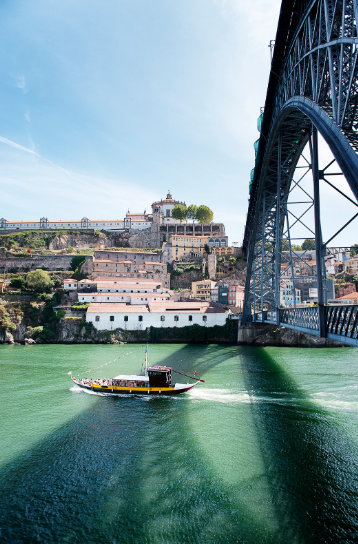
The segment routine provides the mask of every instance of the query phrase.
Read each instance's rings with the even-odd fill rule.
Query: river
[[[138,373],[144,358],[144,348],[139,345],[70,345],[0,346],[1,378],[0,543],[16,543],[211,544],[266,544],[347,543],[358,542],[358,374],[356,349],[259,348],[213,345],[149,345],[149,364],[166,364],[183,372],[196,373],[206,381],[187,394],[175,398],[107,397],[87,393],[72,386],[68,372],[76,374],[104,365],[87,376],[110,377],[120,373]]]

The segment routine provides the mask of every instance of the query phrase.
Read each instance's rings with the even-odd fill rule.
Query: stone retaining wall
[[[20,272],[28,272],[35,269],[44,267],[50,270],[54,271],[59,269],[68,270],[70,269],[70,263],[74,255],[36,255],[22,258],[18,257],[5,257],[0,254],[0,272],[8,271],[10,269],[15,269]],[[85,260],[84,268],[91,270],[93,269],[93,256],[83,256]]]

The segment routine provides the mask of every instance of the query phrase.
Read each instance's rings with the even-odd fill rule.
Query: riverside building
[[[108,303],[91,303],[86,313],[86,321],[91,322],[96,329],[101,330],[113,330],[119,328],[126,330],[144,330],[149,327],[161,328],[166,327],[176,327],[180,328],[191,325],[196,324],[203,326],[210,327],[217,325],[224,326],[230,311],[220,308],[212,308],[209,303],[201,302],[153,302],[145,305],[132,305]]]

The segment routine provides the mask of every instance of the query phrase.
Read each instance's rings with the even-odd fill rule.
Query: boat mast
[[[145,376],[149,375],[148,374],[148,354],[147,356],[148,348],[148,344],[146,345],[145,356]]]

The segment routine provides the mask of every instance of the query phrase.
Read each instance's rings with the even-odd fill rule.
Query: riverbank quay
[[[0,446],[0,522],[2,543],[27,542],[70,542],[74,544],[106,542],[196,544],[275,544],[323,542],[345,544],[354,543],[358,532],[358,472],[357,377],[355,352],[330,349],[265,348],[244,346],[163,344],[151,345],[149,351],[150,364],[167,365],[187,374],[194,370],[205,382],[189,393],[177,398],[106,397],[85,393],[72,385],[68,371],[76,375],[103,364],[100,377],[137,373],[143,360],[143,345],[47,345],[30,346],[0,345],[0,367],[4,381],[13,385],[3,390],[0,400],[2,419],[2,438]],[[119,357],[118,363],[105,364]]]
[[[229,320],[222,326],[207,327],[195,325],[179,328],[172,327],[162,328],[151,327],[141,330],[128,331],[123,329],[105,330],[100,331],[80,317],[72,317],[70,318],[61,318],[56,322],[52,322],[51,335],[46,338],[42,338],[41,333],[35,335],[35,339],[31,338],[31,344],[106,344],[110,343],[117,344],[122,342],[131,343],[143,342],[156,343],[199,343],[237,344],[237,321]],[[27,334],[28,328],[21,322],[14,332],[0,331],[0,343],[10,343],[29,344],[30,339]]]

